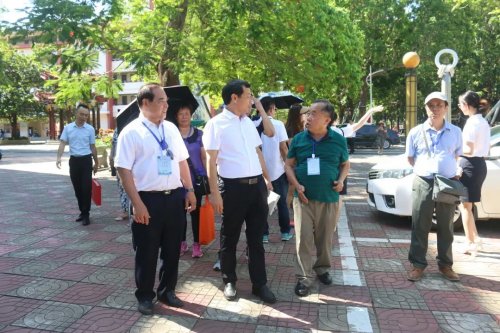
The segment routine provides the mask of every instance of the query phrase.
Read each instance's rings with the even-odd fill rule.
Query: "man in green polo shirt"
[[[297,258],[296,263],[298,281],[294,292],[299,296],[307,296],[314,279],[313,270],[323,284],[329,285],[333,282],[330,274],[332,241],[339,215],[339,193],[342,189],[344,180],[347,176],[350,167],[347,146],[345,138],[330,129],[334,112],[332,104],[326,100],[317,100],[311,106],[307,114],[306,130],[296,135],[291,142],[285,166],[286,173],[289,181],[296,189],[298,196],[294,198],[293,203],[295,225]],[[313,263],[312,258],[315,248],[317,252],[317,260]]]

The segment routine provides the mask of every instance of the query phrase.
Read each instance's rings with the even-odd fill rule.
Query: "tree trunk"
[[[14,139],[19,139],[20,135],[20,132],[18,128],[18,119],[17,114],[13,114],[10,121],[11,131],[11,137]]]

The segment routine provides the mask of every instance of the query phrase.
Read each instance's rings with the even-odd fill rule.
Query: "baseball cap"
[[[447,103],[448,105],[448,99],[447,101],[446,95],[441,92],[431,92],[425,99],[425,104],[426,104],[433,99],[438,99],[443,101]]]

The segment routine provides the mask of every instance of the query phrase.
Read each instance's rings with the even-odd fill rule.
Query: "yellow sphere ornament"
[[[420,63],[420,59],[419,55],[415,52],[408,52],[403,56],[403,60],[402,61],[405,68],[410,69],[416,68],[419,64]]]

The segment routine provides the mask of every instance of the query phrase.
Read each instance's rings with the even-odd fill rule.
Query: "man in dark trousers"
[[[236,300],[236,249],[243,222],[246,222],[246,234],[249,253],[248,267],[252,284],[252,293],[268,304],[276,302],[276,297],[267,286],[267,281],[263,241],[263,236],[268,210],[267,200],[268,190],[273,186],[264,180],[263,173],[265,166],[262,153],[259,147],[262,143],[253,123],[246,115],[250,110],[253,98],[249,83],[242,80],[232,80],[222,89],[222,95],[225,106],[222,112],[207,122],[204,131],[203,141],[207,154],[208,177],[212,191],[212,204],[216,213],[222,214],[222,220],[220,241],[221,245],[220,253],[222,277],[225,285],[224,295],[227,300]]]
[[[89,108],[85,105],[81,104],[76,107],[76,121],[65,126],[60,138],[60,143],[58,151],[56,164],[57,168],[61,169],[61,158],[66,144],[68,144],[70,149],[70,158],[69,162],[70,172],[70,176],[78,203],[80,214],[76,220],[78,222],[82,221],[82,225],[88,225],[90,222],[89,216],[91,205],[92,171],[96,173],[99,165],[95,145],[95,131],[93,127],[87,123],[89,115]],[[94,166],[92,166],[92,157],[94,161]]]
[[[135,295],[138,300],[138,311],[146,315],[153,314],[153,300],[156,295],[158,301],[174,307],[182,307],[183,303],[175,294],[177,279],[185,209],[189,212],[195,209],[196,201],[187,159],[189,155],[179,131],[174,124],[165,120],[168,105],[167,96],[162,87],[157,84],[146,84],[139,91],[137,100],[140,110],[139,117],[126,126],[119,135],[115,160],[115,165],[123,185],[132,205],[132,216],[134,220],[132,225],[133,245],[136,252],[135,261],[135,278],[137,287]],[[155,295],[154,290],[156,269],[159,250],[160,250],[161,265],[159,273],[159,284]]]

